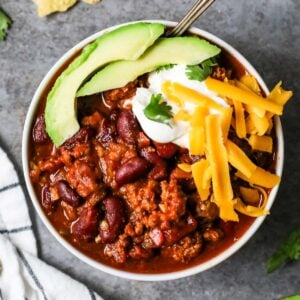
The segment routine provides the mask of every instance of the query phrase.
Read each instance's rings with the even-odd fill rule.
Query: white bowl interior
[[[108,28],[92,35],[79,43],[60,58],[54,66],[50,70],[43,79],[35,93],[30,105],[25,121],[22,142],[22,155],[23,169],[26,185],[31,199],[37,212],[48,229],[61,244],[73,254],[81,260],[97,269],[119,277],[136,280],[147,281],[159,281],[176,279],[192,275],[206,270],[220,263],[232,255],[246,243],[254,234],[263,222],[265,217],[258,217],[249,228],[237,242],[218,255],[207,261],[198,265],[182,270],[173,272],[158,274],[143,274],[124,271],[116,269],[100,263],[83,254],[61,237],[45,215],[39,203],[29,177],[28,146],[30,139],[32,124],[36,109],[43,92],[46,88],[56,72],[63,66],[66,61],[86,45],[105,33],[125,24],[120,25]],[[224,49],[236,58],[258,81],[265,94],[269,94],[269,90],[261,77],[251,64],[236,50],[231,46],[219,38],[203,30],[193,27],[189,31],[194,34],[199,35]],[[275,127],[278,144],[277,151],[276,174],[281,176],[283,167],[284,156],[283,135],[280,120],[277,116],[275,119]],[[279,186],[275,186],[270,193],[266,209],[270,209],[275,199]],[[145,20],[145,22],[155,22],[162,23],[168,26],[173,26],[177,23],[163,20]]]

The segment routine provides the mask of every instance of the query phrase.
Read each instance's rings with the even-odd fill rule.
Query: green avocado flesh
[[[105,65],[113,61],[120,60],[136,60],[143,54],[146,49],[154,43],[157,38],[163,34],[165,26],[157,23],[136,23],[123,26],[105,34],[100,37],[94,42],[85,47],[82,52],[67,68],[58,78],[48,96],[45,111],[46,130],[55,145],[59,146],[78,131],[80,127],[76,115],[76,92],[85,80],[93,73]]]
[[[77,93],[77,97],[89,95],[112,89],[121,87],[143,74],[154,70],[163,65],[174,64],[180,64],[193,65],[198,64],[207,59],[215,56],[220,53],[221,50],[217,47],[204,40],[197,37],[175,37],[173,38],[161,38],[138,59],[134,61],[122,61],[114,62],[108,65],[93,76],[90,81],[86,82]]]

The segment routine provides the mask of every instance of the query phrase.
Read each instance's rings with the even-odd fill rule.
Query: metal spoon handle
[[[183,34],[197,19],[198,17],[204,13],[215,0],[198,0],[194,5],[183,18],[171,31],[166,34],[168,36],[179,36]]]

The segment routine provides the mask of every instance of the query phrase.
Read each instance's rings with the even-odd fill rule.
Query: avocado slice
[[[46,130],[55,145],[59,146],[78,131],[80,127],[77,120],[76,111],[76,92],[84,81],[94,72],[107,63],[118,60],[135,60],[164,32],[165,26],[157,23],[145,23],[141,22],[127,25],[116,29],[101,36],[94,42],[86,46],[81,53],[67,68],[58,78],[55,83],[47,98],[45,113]]]
[[[81,87],[77,93],[77,97],[89,95],[112,89],[121,87],[143,74],[154,70],[163,65],[174,64],[180,64],[193,65],[198,64],[207,59],[215,56],[220,53],[221,49],[198,37],[185,37],[163,38],[158,39],[156,43],[151,47],[136,61],[119,61],[111,63],[97,73],[87,82]]]

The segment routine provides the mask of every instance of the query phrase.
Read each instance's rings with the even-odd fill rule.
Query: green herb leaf
[[[216,65],[216,63],[214,59],[212,58],[201,63],[199,67],[199,65],[195,65],[187,66],[186,69],[186,74],[189,79],[192,80],[204,81],[212,72],[212,67]]]
[[[166,124],[170,126],[169,121],[173,116],[172,111],[172,107],[167,104],[167,102],[161,101],[162,97],[162,94],[153,95],[155,94],[153,94],[150,99],[150,100],[149,104],[145,107],[144,112],[145,116],[149,119],[153,121]]]
[[[176,65],[174,64],[169,64],[161,66],[155,70],[157,71],[155,72],[160,73],[162,71],[171,69]]]
[[[266,268],[268,273],[270,273],[274,271],[284,264],[286,262],[289,260],[299,260],[300,258],[300,226],[292,231],[286,240],[278,249],[269,259],[266,264]]]
[[[300,295],[293,295],[295,296],[290,296],[281,298],[278,300],[300,300]]]
[[[8,29],[12,22],[10,18],[0,9],[0,41],[3,41],[5,38],[7,33],[7,29]]]

